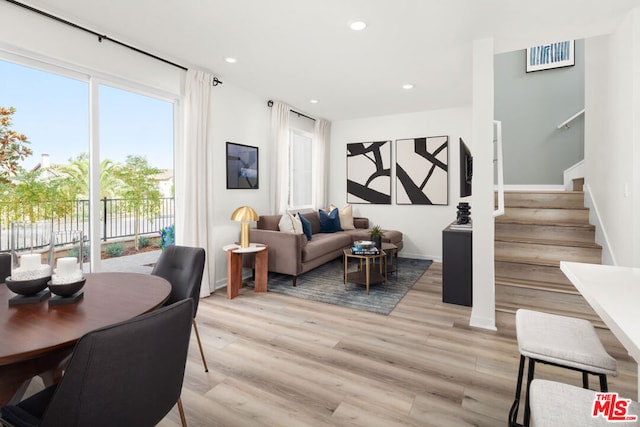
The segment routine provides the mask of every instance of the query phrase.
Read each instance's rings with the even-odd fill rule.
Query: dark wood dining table
[[[9,306],[8,300],[15,295],[4,284],[0,284],[0,406],[10,402],[15,394],[24,389],[30,379],[39,375],[48,375],[56,370],[60,363],[71,353],[76,342],[85,334],[96,329],[130,319],[160,307],[167,299],[172,288],[168,281],[160,277],[137,273],[109,272],[86,274],[86,282],[83,288],[83,297],[76,303],[64,305],[49,305],[47,300],[39,303]],[[48,381],[54,381],[56,377],[50,377]]]

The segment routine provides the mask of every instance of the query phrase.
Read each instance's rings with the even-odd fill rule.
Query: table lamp
[[[241,222],[241,226],[240,243],[241,248],[245,248],[249,247],[249,241],[250,229],[249,222],[257,221],[259,217],[255,210],[247,206],[243,206],[238,208],[233,212],[231,216],[231,220]]]

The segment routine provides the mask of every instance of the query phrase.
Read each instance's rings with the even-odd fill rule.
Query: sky
[[[64,164],[82,152],[89,153],[89,83],[0,60],[0,107],[16,107],[12,129],[27,136],[34,154],[21,163],[24,168],[30,169],[40,162],[42,154],[49,154],[51,164]],[[100,85],[100,158],[124,163],[127,155],[141,155],[147,158],[150,165],[162,169],[173,169],[173,103],[108,86]]]

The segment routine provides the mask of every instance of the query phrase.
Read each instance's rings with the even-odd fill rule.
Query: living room
[[[587,164],[587,179],[616,264],[640,267],[640,219],[633,215],[640,200],[640,174],[634,167],[640,160],[635,112],[640,104],[628,88],[636,87],[640,79],[637,67],[639,54],[637,32],[640,25],[640,11],[632,10],[633,2],[621,2],[609,7],[616,12],[594,11],[580,22],[569,13],[559,23],[573,22],[569,28],[558,23],[544,35],[545,40],[566,37],[586,39],[588,60],[586,72],[586,107],[589,114],[586,123],[585,160]],[[359,115],[345,112],[332,122],[327,203],[341,207],[347,204],[345,143],[400,139],[405,137],[448,135],[451,143],[461,137],[471,146],[476,162],[472,208],[474,236],[474,299],[478,304],[471,315],[473,324],[489,329],[501,327],[493,309],[493,178],[490,122],[493,118],[493,55],[504,50],[525,48],[532,40],[528,37],[516,38],[513,31],[504,30],[489,41],[484,37],[467,41],[465,77],[459,84],[468,89],[466,103],[452,106],[447,104],[447,94],[441,94],[441,105],[412,111],[397,106],[411,93],[402,93],[401,82],[387,82],[384,74],[375,78],[376,83],[397,87],[399,94],[387,101],[372,95],[369,103],[389,104],[386,110]],[[269,211],[271,194],[268,182],[270,114],[267,100],[272,98],[290,102],[295,109],[316,117],[308,98],[315,95],[304,93],[293,99],[282,98],[277,91],[262,93],[235,83],[231,67],[207,70],[218,74],[224,83],[213,88],[210,110],[210,145],[213,149],[207,153],[211,167],[210,194],[216,201],[208,214],[210,290],[226,285],[226,259],[222,247],[238,238],[238,224],[230,220],[231,213],[239,206],[249,205],[261,214]],[[4,19],[0,48],[2,57],[7,60],[50,62],[102,78],[135,83],[178,100],[184,93],[184,71],[105,41],[101,43],[73,29],[4,2],[0,6]],[[356,215],[368,217],[375,224],[404,232],[405,247],[401,256],[442,260],[441,232],[456,216],[458,177],[455,169],[449,174],[449,202],[447,206],[354,205]],[[257,146],[260,151],[261,184],[258,190],[226,190],[224,152],[227,141]],[[64,3],[33,2],[54,12],[64,8]],[[243,72],[261,82],[260,69],[254,68]],[[338,70],[335,75],[318,75],[316,79],[340,80]],[[452,143],[449,159],[457,159],[457,147]],[[147,47],[149,42],[130,39],[132,45]],[[317,117],[333,118],[318,109]],[[72,20],[82,15],[69,13],[65,18]],[[114,32],[105,24],[105,31]],[[187,65],[197,65],[191,59]],[[575,8],[583,7],[576,1]]]

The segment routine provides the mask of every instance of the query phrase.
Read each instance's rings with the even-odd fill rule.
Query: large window
[[[313,139],[310,133],[293,128],[290,132],[290,144],[289,195],[289,206],[293,209],[301,209],[313,207],[314,202],[313,197]]]
[[[11,124],[12,130],[25,135],[29,142],[26,146],[33,152],[19,162],[19,168],[8,182],[0,181],[2,197],[0,203],[0,252],[8,249],[5,237],[10,221],[52,221],[54,230],[80,229],[91,238],[92,253],[101,254],[98,259],[127,253],[156,242],[161,228],[173,225],[174,210],[173,197],[174,193],[173,176],[174,100],[154,93],[146,88],[120,81],[113,85],[98,82],[97,78],[87,73],[2,53],[4,60],[0,60],[0,108],[15,107]],[[8,196],[28,198],[10,205]],[[17,213],[16,206],[35,207]],[[95,120],[94,126],[90,126],[90,117]],[[97,218],[92,226],[91,217]]]

